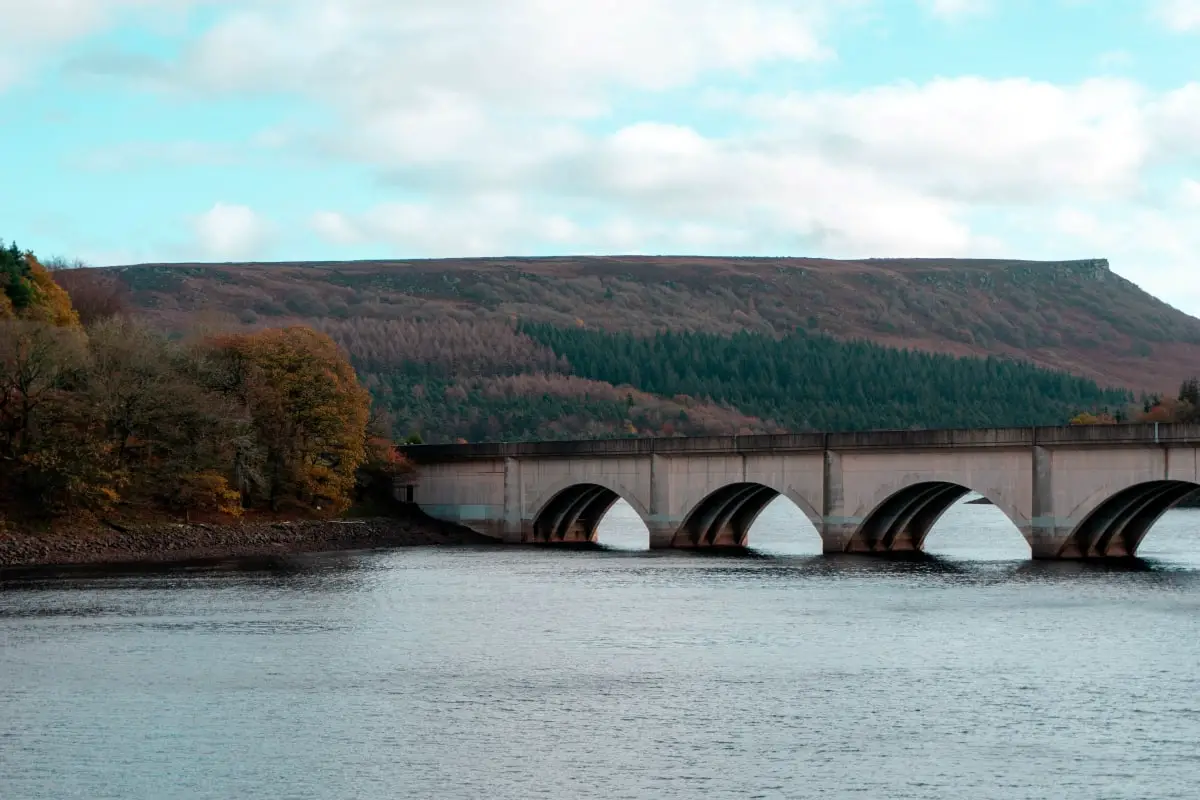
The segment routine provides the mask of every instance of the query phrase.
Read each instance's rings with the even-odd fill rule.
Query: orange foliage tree
[[[369,393],[360,385],[353,368],[330,337],[301,326],[217,337],[211,345],[228,360],[225,378],[229,390],[235,392],[248,409],[259,447],[252,467],[261,478],[261,490],[273,510],[289,506],[335,513],[348,507],[355,484],[356,471],[366,456],[366,432],[370,406]]]
[[[53,279],[50,274],[30,252],[23,252],[13,243],[5,249],[0,242],[0,319],[18,319],[45,323],[60,327],[78,327],[79,319],[72,306],[68,295]]]
[[[1085,412],[1081,412],[1070,420],[1069,424],[1073,426],[1088,425],[1110,425],[1117,424],[1116,418],[1112,415],[1106,412],[1097,413]]]

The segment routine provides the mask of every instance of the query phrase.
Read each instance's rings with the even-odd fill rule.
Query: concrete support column
[[[844,500],[843,474],[841,454],[826,449],[824,456],[822,508],[822,524],[820,532],[823,545],[823,552],[828,554],[845,552],[856,530],[857,524],[847,517]]]
[[[672,547],[678,525],[672,518],[670,507],[671,489],[670,463],[667,458],[657,455],[651,455],[649,519],[645,520],[649,531],[651,549],[666,549]]]
[[[1026,534],[1034,558],[1058,558],[1062,549],[1064,533],[1060,531],[1058,518],[1055,512],[1053,486],[1053,460],[1051,451],[1036,444],[1032,449],[1032,502],[1031,529]]]
[[[513,458],[506,458],[504,462],[504,513],[501,536],[505,543],[521,543],[523,539],[522,535],[523,527],[523,498],[520,460]]]

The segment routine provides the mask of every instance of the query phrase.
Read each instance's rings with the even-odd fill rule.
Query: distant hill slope
[[[1057,262],[927,259],[842,261],[792,258],[629,257],[563,257],[256,264],[156,264],[114,268],[140,309],[171,326],[187,326],[199,319],[226,324],[260,325],[295,320],[390,320],[468,323],[517,320],[644,334],[664,329],[727,334],[745,330],[778,337],[796,330],[956,355],[1003,356],[1090,378],[1101,384],[1173,392],[1183,378],[1200,370],[1200,321],[1173,308],[1110,271],[1104,260]]]
[[[1066,263],[903,261],[846,262],[787,259],[578,258],[284,264],[150,265],[56,273],[85,317],[126,302],[161,326],[179,330],[249,328],[304,323],[325,331],[344,347],[398,437],[419,432],[426,441],[727,434],[799,430],[1061,424],[1080,410],[1123,410],[1134,399],[1125,388],[1173,388],[1200,365],[1200,322],[1173,310],[1110,273],[1103,262]]]

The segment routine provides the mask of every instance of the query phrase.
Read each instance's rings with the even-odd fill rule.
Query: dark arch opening
[[[622,516],[622,521],[631,514],[640,527],[643,540],[647,547],[649,535],[644,523],[636,512],[614,491],[598,484],[583,483],[568,487],[553,497],[538,514],[527,542],[538,544],[567,544],[578,545],[599,543],[600,524],[617,504],[630,513]]]
[[[943,527],[953,524],[952,538],[942,540],[950,546],[938,547],[939,554],[952,556],[969,553],[972,558],[997,559],[1005,560],[1016,557],[1028,557],[1029,546],[1018,525],[1008,514],[981,496],[970,504],[964,501],[975,492],[966,485],[943,481],[929,481],[904,487],[883,500],[857,527],[846,548],[848,552],[871,553],[913,553],[927,551],[930,536],[945,516]],[[1001,528],[1016,531],[1022,549],[1015,551],[1009,547],[1004,536],[997,536]],[[946,517],[953,507],[955,513]]]
[[[1190,482],[1165,480],[1140,484],[1118,492],[1103,502],[1082,521],[1068,541],[1062,555],[1070,557],[1096,558],[1135,557],[1139,547],[1152,527],[1164,514],[1198,489],[1198,485]]]
[[[943,482],[928,482],[912,485],[898,491],[879,504],[859,526],[848,547],[850,552],[909,552],[922,550],[926,539],[934,525],[950,507],[970,493],[969,489],[958,484]]]
[[[709,494],[692,510],[675,536],[675,547],[711,548],[716,547],[745,548],[747,544],[749,530],[755,520],[767,505],[779,495],[777,491],[757,483],[736,483],[724,486]]]
[[[774,489],[759,483],[743,482],[726,485],[712,492],[693,508],[675,535],[674,546],[682,548],[722,548],[745,549],[757,544],[750,541],[750,534],[756,523],[769,507],[773,512],[762,520],[787,532],[783,535],[765,535],[766,542],[778,546],[779,542],[801,541],[805,538],[792,535],[795,528],[806,526],[816,534],[815,528],[805,514],[790,500],[782,501],[783,495]],[[820,545],[819,535],[814,535],[813,542],[818,552]],[[796,547],[783,547],[788,552]],[[797,552],[806,552],[801,545]]]

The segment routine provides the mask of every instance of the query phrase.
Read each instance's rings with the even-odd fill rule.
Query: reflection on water
[[[750,535],[758,554],[736,558],[646,551],[646,529],[629,508],[614,508],[601,529],[609,549],[589,552],[536,549],[427,549],[301,557],[235,570],[13,583],[0,589],[0,796],[7,798],[489,798],[867,797],[872,798],[1192,798],[1200,765],[1200,512],[1171,512],[1146,539],[1143,568],[1032,561],[1018,532],[991,506],[956,506],[930,536],[931,557],[904,561],[822,556],[812,525],[784,501],[765,511]]]

